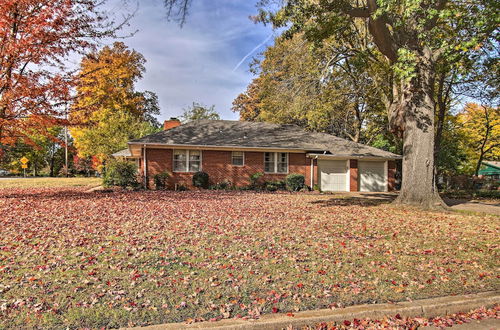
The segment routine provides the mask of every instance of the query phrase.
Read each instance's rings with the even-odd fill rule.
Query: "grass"
[[[102,183],[102,179],[98,178],[90,177],[59,178],[43,177],[29,177],[27,178],[10,178],[0,179],[0,189],[11,188],[34,188],[41,187],[39,188],[50,187],[92,187],[98,186]]]
[[[412,208],[398,208],[380,200],[340,199],[332,195],[209,191],[193,192],[146,191],[130,192],[85,192],[80,188],[0,189],[0,328],[34,327],[47,328],[117,327],[238,317],[255,318],[262,313],[285,312],[367,303],[397,301],[499,289],[498,264],[499,240],[498,217],[420,211]]]

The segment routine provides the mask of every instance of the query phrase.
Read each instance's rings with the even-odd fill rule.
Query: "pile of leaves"
[[[261,314],[277,312],[292,313],[303,310],[403,300],[498,289],[498,217],[426,212],[356,199],[337,199],[332,196],[282,192],[273,194],[243,191],[153,191],[85,192],[83,188],[13,189],[0,190],[0,327],[117,327],[175,322],[214,321],[227,318],[258,318]]]
[[[500,306],[498,305],[491,308],[479,308],[466,313],[458,313],[445,316],[430,318],[404,318],[397,314],[392,317],[388,317],[379,320],[363,319],[345,320],[340,323],[320,323],[313,326],[307,326],[299,328],[302,330],[330,330],[353,329],[417,329],[424,326],[432,326],[438,328],[442,328],[451,327],[455,325],[465,324],[487,319],[500,319]],[[286,330],[292,330],[297,328],[290,326]]]

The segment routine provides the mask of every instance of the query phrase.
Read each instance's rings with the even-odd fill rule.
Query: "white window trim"
[[[290,161],[288,152],[264,152],[263,155],[264,173],[267,174],[288,174],[289,172],[289,163]],[[285,153],[287,156],[287,163],[286,172],[279,172],[277,171],[278,167],[278,154],[280,154],[281,153]],[[274,171],[273,172],[269,172],[265,171],[265,163],[266,165],[265,157],[265,153],[269,153],[273,154],[274,167]]]
[[[245,152],[243,151],[232,151],[231,154],[231,164],[232,166],[241,167],[245,166]],[[240,165],[233,164],[233,153],[236,152],[242,152],[243,161],[244,162]]]
[[[189,168],[189,156],[190,151],[199,151],[200,155],[200,166],[198,171],[202,171],[202,159],[203,155],[202,150],[186,149],[173,149],[172,156],[172,172],[177,173],[194,173],[197,171],[190,171]],[[186,154],[186,171],[183,171],[175,170],[175,151],[184,151]]]

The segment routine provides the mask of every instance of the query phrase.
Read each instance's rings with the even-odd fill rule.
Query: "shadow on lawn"
[[[336,195],[332,195],[332,198],[324,200],[318,200],[310,202],[324,207],[335,206],[351,206],[355,205],[360,206],[374,206],[391,203],[398,195],[387,193],[357,193],[350,195],[340,194]]]

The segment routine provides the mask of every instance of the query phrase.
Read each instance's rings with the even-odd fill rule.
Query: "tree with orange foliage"
[[[0,0],[0,149],[13,144],[19,139],[29,139],[27,132],[34,129],[43,132],[48,127],[64,123],[64,116],[74,83],[74,76],[66,64],[68,56],[75,53],[82,54],[93,48],[95,42],[105,37],[112,37],[125,22],[117,25],[107,17],[106,13],[100,7],[104,1],[94,0]]]
[[[147,91],[141,92],[136,90],[135,84],[142,76],[145,71],[145,59],[143,55],[120,42],[116,42],[111,46],[107,46],[97,52],[92,52],[82,59],[76,96],[69,119],[73,125],[70,129],[71,134],[74,139],[74,144],[78,151],[79,156],[84,157],[96,156],[102,162],[113,153],[127,147],[127,141],[158,131],[160,125],[154,116],[159,114],[159,109],[157,97],[154,93]]]

